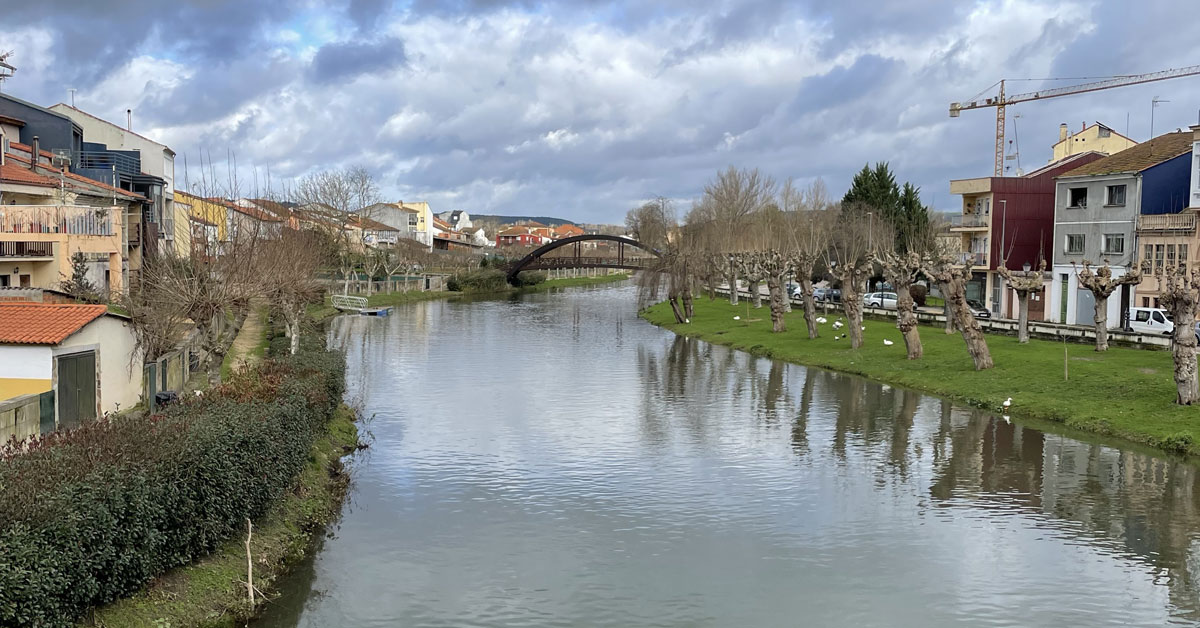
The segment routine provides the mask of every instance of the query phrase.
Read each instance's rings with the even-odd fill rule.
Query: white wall
[[[131,408],[139,402],[142,390],[142,363],[140,352],[136,351],[136,339],[130,325],[121,318],[105,315],[93,321],[58,345],[53,352],[55,356],[87,350],[96,350],[100,383],[98,399],[100,412],[108,412]]]
[[[51,363],[51,350],[50,346],[25,345],[5,345],[0,347],[0,378],[50,379],[52,370]]]
[[[174,165],[172,156],[165,151],[168,147],[136,133],[127,131],[123,126],[96,118],[65,105],[59,104],[49,108],[54,111],[70,118],[82,128],[84,141],[104,144],[111,150],[138,150],[141,154],[141,167],[143,172],[165,178],[167,183],[164,193],[173,198]]]
[[[1045,321],[1076,324],[1078,316],[1078,292],[1080,287],[1077,274],[1083,267],[1074,267],[1068,264],[1058,264],[1053,267],[1053,276],[1050,283],[1047,300],[1045,304]],[[1108,298],[1108,328],[1119,328],[1122,318],[1120,308],[1121,300],[1121,287]],[[1066,321],[1060,320],[1062,289],[1062,278],[1064,274],[1068,275],[1068,285]],[[1111,266],[1114,279],[1123,276],[1128,271],[1125,267]],[[1094,312],[1090,310],[1084,313],[1087,324],[1091,324]],[[1130,304],[1136,304],[1136,290],[1131,286]]]
[[[1195,139],[1193,146],[1193,150],[1192,165],[1190,179],[1190,188],[1189,207],[1194,208],[1200,208],[1200,125],[1191,127],[1194,133]]]

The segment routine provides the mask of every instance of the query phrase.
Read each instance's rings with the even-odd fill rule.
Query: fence
[[[160,392],[168,392],[183,393],[186,386],[192,375],[199,367],[200,361],[205,352],[202,346],[199,330],[193,330],[174,350],[163,355],[153,361],[145,363],[143,367],[143,399],[150,412],[156,412],[157,406],[155,395]],[[224,334],[228,323],[224,318],[219,317],[215,320],[213,333],[219,337]]]
[[[376,294],[394,292],[417,291],[442,291],[446,290],[447,275],[441,275],[425,274],[427,275],[393,276],[386,279],[377,279],[370,282],[371,287],[370,294]],[[366,295],[368,282],[361,274],[359,278],[351,279],[346,295]],[[341,293],[346,286],[346,282],[342,279],[331,278],[325,281],[330,293]]]
[[[41,435],[53,431],[55,426],[54,405],[55,396],[53,390],[42,393],[33,393],[0,401],[0,443],[6,442],[12,438],[22,439]]]
[[[1048,340],[1064,340],[1080,343],[1091,343],[1095,341],[1095,331],[1093,327],[1031,320],[1029,324],[1030,337]],[[1162,349],[1171,347],[1171,338],[1165,335],[1136,333],[1110,329],[1107,334],[1110,344],[1139,348]],[[979,318],[978,322],[985,333],[1016,335],[1019,325],[1015,319]],[[946,315],[926,310],[917,310],[918,322],[933,325],[945,325]],[[863,307],[864,317],[886,320],[896,320],[896,311],[878,308]],[[819,305],[826,311],[841,311],[841,305],[826,302]],[[802,299],[792,299],[793,309],[803,307]],[[749,299],[749,290],[739,289],[739,296]],[[716,293],[728,295],[728,287],[718,287]]]
[[[110,236],[115,234],[112,208],[65,206],[0,205],[0,233],[50,233]]]

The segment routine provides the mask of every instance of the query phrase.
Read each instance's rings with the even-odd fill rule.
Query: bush
[[[534,286],[544,282],[547,278],[547,274],[542,271],[524,271],[517,274],[516,280],[517,280],[516,287],[521,287]]]
[[[89,608],[136,592],[155,576],[206,555],[227,540],[244,532],[246,519],[261,516],[290,488],[305,464],[313,441],[320,435],[343,397],[344,359],[340,354],[307,348],[295,356],[268,361],[200,399],[190,400],[156,415],[97,421],[72,431],[54,433],[29,443],[26,449],[0,449],[0,594],[0,626],[69,626]]]
[[[446,282],[448,290],[468,293],[475,292],[498,292],[507,289],[507,281],[506,272],[493,268],[480,269],[472,272],[455,275]]]

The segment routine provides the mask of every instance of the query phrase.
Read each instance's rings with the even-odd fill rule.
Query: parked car
[[[832,289],[828,288],[819,287],[813,289],[813,297],[814,301],[821,302],[827,300]]]
[[[967,300],[967,304],[973,314],[977,318],[991,318],[991,313],[982,302],[975,300]]]
[[[789,289],[788,293],[790,297],[794,299],[798,299],[803,296],[802,287],[797,284],[789,284]],[[814,290],[814,298],[816,298],[816,294],[822,289],[818,288]]]
[[[1128,321],[1129,326],[1134,332],[1169,335],[1174,331],[1174,325],[1167,310],[1160,308],[1133,307],[1129,309]]]
[[[885,309],[897,309],[897,295],[893,292],[876,292],[870,294],[866,303],[869,307],[873,307]]]
[[[826,295],[824,300],[830,303],[841,303],[841,289],[830,289]]]

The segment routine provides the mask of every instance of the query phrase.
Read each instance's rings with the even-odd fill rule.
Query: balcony
[[[959,254],[959,263],[964,264],[970,264],[976,267],[984,267],[988,266],[988,254],[983,252],[964,252]]]
[[[1144,215],[1139,215],[1137,228],[1140,233],[1171,233],[1175,234],[1194,233],[1196,229],[1196,214],[1191,212],[1176,214]]]
[[[0,241],[0,259],[9,260],[37,260],[54,259],[54,243],[47,241]]]
[[[141,173],[140,158],[114,151],[81,151],[75,168],[79,170],[96,170],[109,172],[114,171],[121,175],[136,175]]]
[[[959,215],[954,215],[950,216],[950,227],[952,231],[985,231],[989,228],[990,222],[990,214],[966,213]]]
[[[114,209],[105,207],[10,205],[0,206],[0,233],[85,235],[102,236],[117,235],[113,219]]]

